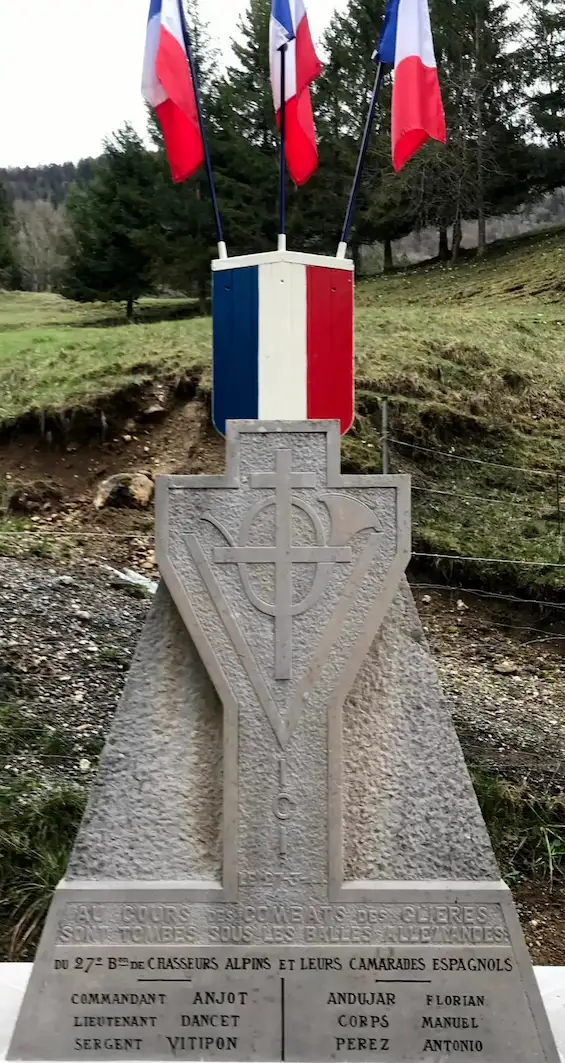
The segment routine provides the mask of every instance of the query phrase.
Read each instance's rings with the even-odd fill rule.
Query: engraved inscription
[[[499,904],[445,904],[411,905],[390,903],[385,905],[252,903],[213,905],[153,904],[93,905],[67,904],[59,922],[57,942],[61,945],[81,944],[102,945],[180,945],[288,943],[296,944],[385,945],[503,945],[509,944],[508,932]],[[271,891],[282,884],[298,888],[303,884],[295,878],[286,883],[282,874],[261,882],[258,875],[251,881],[255,889],[260,884]]]
[[[197,949],[189,953],[171,949],[166,955],[144,948],[131,950],[123,957],[103,949],[97,957],[60,947],[55,962],[60,1003],[71,1007],[61,1044],[62,1058],[72,1058],[72,1054],[135,1054],[146,1059],[260,1059],[270,1061],[349,1059],[369,1060],[400,1059],[441,1052],[498,1059],[503,1046],[512,1040],[512,1016],[507,1008],[497,1006],[519,990],[519,978],[511,950],[373,949],[274,949],[269,952]],[[76,989],[77,971],[85,987]]]
[[[279,772],[279,791],[276,796],[273,803],[275,816],[279,821],[279,852],[282,863],[287,855],[287,834],[286,823],[292,816],[296,808],[296,803],[292,796],[287,792],[287,770],[286,759],[280,756],[278,760]]]

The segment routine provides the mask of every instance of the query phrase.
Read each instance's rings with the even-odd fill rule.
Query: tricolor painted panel
[[[352,262],[326,257],[279,251],[270,253],[215,262],[213,269],[213,422],[219,433],[225,434],[226,421],[231,419],[288,420],[340,420],[342,435],[350,429],[354,416],[354,277]]]

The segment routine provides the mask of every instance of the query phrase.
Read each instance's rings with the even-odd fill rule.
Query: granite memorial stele
[[[558,1056],[509,890],[502,881],[405,575],[410,555],[410,490],[408,477],[341,475],[340,434],[351,424],[346,407],[326,421],[296,417],[297,403],[306,403],[290,376],[279,392],[291,416],[273,421],[228,418],[225,475],[162,477],[157,484],[157,555],[162,579],[131,668],[64,880],[54,896],[9,1051],[9,1060],[192,1060],[429,1063],[471,1060],[483,1063],[558,1063]],[[300,299],[316,288],[331,322],[335,307],[352,321],[352,284],[326,270],[306,285],[307,256],[257,256],[269,272],[259,283],[260,297]],[[219,285],[228,302],[237,289],[240,330],[221,328],[217,348],[244,350],[253,314],[241,313],[242,292],[255,308],[256,276],[232,277],[223,263]],[[268,331],[268,354],[281,358],[291,339],[283,327]],[[307,322],[300,306],[291,315],[293,371],[298,377],[296,319]],[[226,404],[240,394],[235,377]]]
[[[497,1063],[539,1063],[558,1059],[509,891],[500,876],[404,574],[410,552],[409,482],[402,476],[342,476],[338,423],[229,422],[226,475],[162,478],[157,493],[158,559],[163,580],[137,651],[65,879],[54,898],[9,1052],[10,1060],[110,1059],[276,1061],[477,1059]]]

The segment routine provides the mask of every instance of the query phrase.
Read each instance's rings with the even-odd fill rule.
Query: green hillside
[[[380,399],[389,399],[392,469],[413,473],[415,550],[419,553],[509,559],[509,563],[458,562],[456,571],[505,587],[561,597],[565,567],[560,509],[565,519],[565,331],[565,230],[556,230],[492,247],[485,261],[468,260],[456,268],[422,267],[381,279],[357,283],[357,425],[345,446],[346,467],[363,471],[380,470]],[[137,325],[122,325],[122,308],[80,307],[54,296],[0,293],[0,422],[7,424],[33,413],[50,415],[85,407],[105,409],[124,389],[151,379],[197,380],[205,397],[210,385],[210,320],[185,317],[193,309],[187,304],[145,302],[139,309]],[[453,562],[440,558],[436,564],[449,573]]]

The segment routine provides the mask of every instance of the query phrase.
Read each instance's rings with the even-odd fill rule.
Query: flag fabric
[[[398,172],[429,139],[446,143],[446,125],[435,55],[428,0],[388,0],[383,31],[373,59],[395,68],[392,101],[392,151],[394,168]]]
[[[293,252],[271,252],[213,263],[213,422],[220,434],[225,434],[226,421],[233,419],[298,421],[310,419],[340,420],[342,435],[350,429],[354,418],[354,277],[353,262]]]
[[[318,154],[310,91],[310,85],[321,73],[322,65],[315,51],[309,27],[307,15],[303,0],[273,0],[270,27],[270,60],[271,78],[275,110],[279,127],[282,107],[281,92],[281,48],[286,45],[285,61],[286,133],[286,157],[288,169],[293,182],[300,186],[307,182],[318,167]]]
[[[154,109],[163,133],[165,147],[174,182],[181,182],[193,175],[204,162],[204,149],[194,86],[184,40],[179,4],[183,0],[150,0],[143,74],[142,90],[145,101]]]

